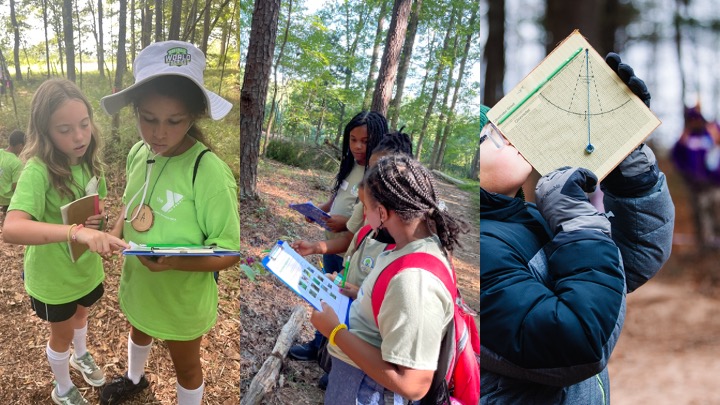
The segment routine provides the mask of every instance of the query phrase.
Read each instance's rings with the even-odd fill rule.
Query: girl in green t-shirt
[[[428,391],[437,365],[442,337],[453,316],[453,302],[450,294],[440,280],[428,271],[409,268],[391,279],[375,322],[371,301],[372,288],[379,275],[392,262],[408,254],[419,252],[429,253],[436,257],[450,269],[447,256],[457,244],[459,233],[466,230],[466,224],[456,219],[441,207],[430,172],[419,163],[406,155],[382,157],[375,167],[369,169],[363,182],[366,221],[374,230],[386,229],[397,245],[393,250],[379,255],[373,268],[363,282],[357,298],[350,306],[350,327],[341,323],[332,309],[323,303],[323,311],[312,311],[311,322],[321,333],[329,338],[329,350],[333,358],[324,404],[350,403],[369,404],[380,398],[404,402],[421,400]]]
[[[215,154],[207,152],[197,120],[206,116],[219,120],[228,113],[232,104],[203,87],[204,54],[192,44],[179,41],[165,41],[151,44],[140,52],[134,63],[135,83],[125,90],[103,98],[100,103],[108,114],[114,114],[127,105],[132,105],[141,140],[129,152],[126,165],[126,186],[123,198],[122,220],[118,221],[111,232],[131,242],[146,244],[212,245],[239,251],[239,221],[237,183],[228,166]],[[202,337],[215,323],[217,318],[218,292],[213,273],[231,267],[239,261],[239,256],[167,256],[161,257],[125,256],[117,300],[131,327],[128,340],[128,366],[126,375],[117,377],[102,389],[100,395],[102,403],[118,404],[148,387],[143,371],[154,339],[165,339],[176,373],[177,404],[201,404],[204,388],[200,351]]]
[[[4,242],[27,245],[24,260],[24,282],[34,310],[39,317],[49,322],[50,333],[46,353],[56,384],[51,396],[56,404],[83,404],[87,403],[70,379],[69,366],[80,370],[86,382],[93,386],[101,386],[105,381],[103,373],[96,365],[86,346],[88,308],[102,296],[104,274],[101,255],[107,257],[128,246],[124,241],[103,231],[107,219],[102,202],[98,214],[88,216],[84,223],[64,225],[60,207],[88,194],[98,194],[100,199],[104,199],[107,191],[99,154],[101,139],[94,123],[90,104],[77,86],[64,78],[44,81],[38,88],[31,101],[31,114],[27,134],[27,143],[21,155],[22,160],[27,162],[19,179],[3,227]],[[71,243],[86,244],[92,253],[85,252],[73,262],[68,249]],[[70,349],[71,342],[74,348],[72,355]]]

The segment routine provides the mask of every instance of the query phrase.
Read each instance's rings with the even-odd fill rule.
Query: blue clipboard
[[[148,256],[240,256],[240,252],[213,246],[189,245],[165,244],[139,244],[123,251],[123,255]]]
[[[327,224],[327,220],[331,218],[329,214],[325,212],[315,205],[310,201],[304,203],[295,203],[289,204],[289,208],[293,209],[297,211],[318,224],[328,231],[332,231]]]

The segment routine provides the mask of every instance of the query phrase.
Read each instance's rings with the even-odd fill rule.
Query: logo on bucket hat
[[[175,48],[168,49],[164,59],[165,63],[171,66],[181,66],[186,65],[191,62],[192,59],[190,54],[186,48],[180,47],[173,47]]]

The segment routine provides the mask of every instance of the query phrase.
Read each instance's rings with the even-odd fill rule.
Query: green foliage
[[[110,170],[124,171],[126,155],[131,146],[140,139],[136,128],[135,119],[130,108],[123,109],[120,114],[120,125],[117,138],[113,139],[111,131],[111,117],[104,112],[100,106],[100,99],[113,91],[107,79],[102,79],[97,72],[83,74],[82,90],[92,105],[94,119],[104,143],[103,157]],[[210,143],[213,151],[229,165],[236,177],[239,177],[239,133],[238,129],[239,117],[239,91],[237,91],[237,70],[224,74],[222,82],[222,95],[236,106],[222,121],[203,119],[199,124]],[[31,100],[34,91],[44,79],[35,77],[31,79],[13,83],[17,110],[16,117],[10,95],[0,97],[0,146],[5,147],[9,133],[16,128],[26,130],[29,121]],[[220,70],[209,70],[206,76],[209,88],[217,91],[220,87]],[[125,83],[132,82],[131,76]]]
[[[251,256],[241,259],[240,268],[247,277],[253,282],[257,282],[256,278],[259,276],[264,276],[268,272],[261,263],[261,262]]]
[[[311,168],[328,171],[338,170],[338,161],[328,156],[318,147],[296,142],[274,139],[269,142],[267,152],[267,157],[285,164],[305,169]]]

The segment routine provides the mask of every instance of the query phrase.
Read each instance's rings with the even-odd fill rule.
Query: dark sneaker
[[[100,400],[102,405],[112,405],[119,404],[129,399],[150,385],[144,375],[141,378],[139,382],[135,384],[126,375],[116,377],[109,383],[102,387],[100,394]]]
[[[329,374],[328,373],[324,373],[322,377],[319,379],[318,383],[318,387],[322,390],[326,390],[326,389],[328,385],[329,378]]]
[[[293,346],[289,349],[288,353],[288,357],[295,360],[306,361],[312,361],[317,360],[318,356],[318,348],[311,342],[306,342],[308,343]]]

